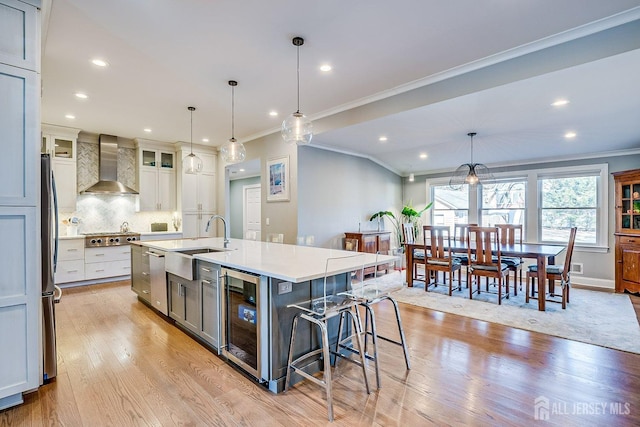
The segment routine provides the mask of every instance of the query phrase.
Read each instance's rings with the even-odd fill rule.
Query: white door
[[[246,239],[248,235],[254,240],[261,241],[261,187],[260,183],[255,185],[245,186],[243,188],[244,201],[243,206],[243,234]]]

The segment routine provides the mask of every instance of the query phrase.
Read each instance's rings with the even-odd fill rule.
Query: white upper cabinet
[[[56,183],[58,202],[58,210],[62,212],[72,212],[76,210],[76,203],[78,191],[77,186],[77,137],[79,133],[79,129],[43,124],[42,129],[41,153],[48,153],[51,155],[53,172]]]
[[[176,154],[171,145],[160,143],[155,143],[148,141],[136,140],[138,155],[138,174],[140,211],[172,211],[176,210]]]
[[[30,70],[35,70],[39,68],[39,34],[37,18],[37,9],[22,2],[17,0],[2,0],[0,3],[0,63]]]
[[[212,149],[206,151],[203,148],[193,151],[203,162],[203,170],[197,174],[181,174],[181,208],[182,212],[204,212],[215,213],[216,209],[216,168],[217,156]],[[190,150],[186,149],[179,153],[183,157],[189,154]]]

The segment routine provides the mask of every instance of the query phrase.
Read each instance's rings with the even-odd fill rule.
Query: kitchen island
[[[313,299],[322,295],[327,259],[350,255],[359,255],[331,266],[328,274],[337,291],[349,290],[352,272],[366,266],[391,262],[395,257],[320,248],[235,239],[231,239],[226,249],[222,238],[205,238],[139,242],[132,251],[132,289],[138,293],[140,299],[160,312],[167,314],[177,325],[276,393],[283,390],[289,342],[293,318],[297,313],[297,309],[287,308],[288,304]],[[166,291],[166,310],[162,311],[162,295],[149,299],[139,286],[152,274],[137,273],[145,266],[144,254],[153,261],[164,256],[167,271],[165,285],[160,292]],[[294,353],[300,354],[318,346],[315,332],[309,327],[296,342]],[[330,340],[335,340],[337,333],[337,318],[336,323]]]

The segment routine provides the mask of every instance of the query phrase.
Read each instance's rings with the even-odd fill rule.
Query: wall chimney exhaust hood
[[[116,136],[100,134],[99,137],[99,181],[93,185],[81,192],[81,194],[138,194],[137,191],[117,181],[117,163],[118,145]]]

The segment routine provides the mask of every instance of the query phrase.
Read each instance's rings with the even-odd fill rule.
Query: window
[[[447,185],[436,185],[432,186],[432,199],[434,202],[432,208],[432,220],[434,225],[448,225],[452,228],[453,224],[458,223],[468,223],[469,213],[469,186],[465,184],[460,190],[453,190]]]
[[[564,242],[568,240],[570,228],[577,226],[579,231],[576,236],[576,243],[597,244],[598,206],[598,176],[578,176],[573,177],[543,178],[539,179],[540,208],[540,240],[544,242]]]
[[[435,202],[431,211],[431,223],[435,225],[449,225],[452,230],[455,223],[477,223],[488,226],[504,223],[523,224],[524,241],[557,244],[567,244],[570,228],[574,226],[578,228],[576,243],[584,250],[595,252],[604,252],[608,250],[608,180],[609,176],[607,163],[588,165],[533,169],[494,174],[497,183],[486,188],[465,186],[459,191],[452,190],[442,178],[428,181],[427,198]]]
[[[522,224],[524,233],[525,218],[526,198],[525,200],[527,181],[521,179],[512,181],[499,181],[494,185],[483,187],[482,190],[481,222],[483,226],[493,226],[497,224]]]

